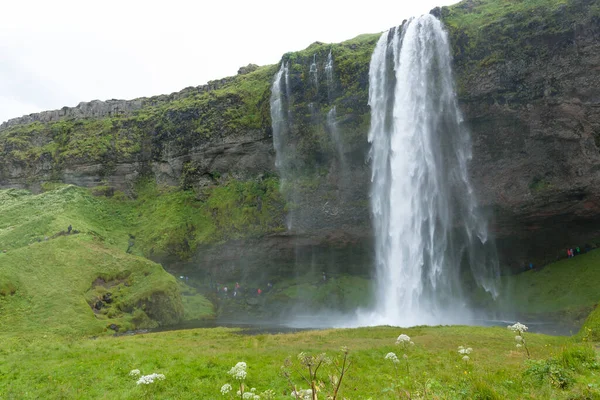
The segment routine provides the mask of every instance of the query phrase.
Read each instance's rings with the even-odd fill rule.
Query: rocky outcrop
[[[597,224],[600,220],[600,75],[600,37],[599,18],[593,15],[590,1],[574,1],[549,12],[543,22],[516,15],[514,21],[520,28],[509,43],[493,43],[505,28],[506,19],[486,26],[480,34],[488,37],[489,43],[480,41],[479,45],[488,49],[486,53],[474,54],[459,50],[456,64],[462,108],[473,139],[472,177],[481,203],[495,218],[494,231],[499,240],[505,263],[515,268],[530,262],[540,264],[564,255],[566,247],[581,246],[600,234]],[[466,47],[469,43],[460,42],[463,32],[456,30],[454,34],[455,48]]]
[[[0,124],[0,131],[14,126],[30,124],[35,122],[46,123],[67,119],[100,118],[127,115],[139,110],[146,106],[155,106],[162,103],[185,98],[197,93],[203,93],[217,89],[232,81],[232,78],[222,78],[224,79],[212,81],[204,85],[193,87],[189,87],[169,95],[161,95],[148,98],[139,98],[131,100],[123,100],[113,99],[104,101],[98,100],[93,100],[89,102],[80,102],[76,107],[69,107],[65,106],[58,110],[51,110],[38,113],[34,113],[20,117],[10,119]],[[257,66],[253,64],[249,64],[248,66],[240,68],[239,74],[248,73],[256,70]]]

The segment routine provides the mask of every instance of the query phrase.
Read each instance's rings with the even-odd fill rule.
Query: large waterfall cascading
[[[372,56],[369,74],[369,104],[371,108],[371,124],[370,133],[372,172],[371,203],[375,233],[377,273],[377,306],[370,322],[400,325],[431,324],[468,321],[470,313],[462,292],[465,287],[478,285],[495,295],[494,282],[498,269],[493,242],[488,240],[486,219],[478,215],[476,200],[468,178],[467,164],[471,156],[469,132],[464,128],[454,89],[448,38],[440,21],[430,15],[424,15],[405,23],[403,29],[392,29],[382,35]]]

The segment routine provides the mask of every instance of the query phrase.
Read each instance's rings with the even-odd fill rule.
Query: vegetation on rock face
[[[459,80],[458,86],[461,97],[471,97],[464,89],[471,86],[491,65],[500,68],[506,88],[502,98],[497,99],[500,103],[541,98],[548,88],[531,82],[527,83],[522,76],[531,60],[540,60],[550,56],[560,49],[571,45],[578,26],[583,26],[600,19],[600,7],[592,1],[584,0],[537,0],[527,1],[465,0],[455,5],[441,8],[441,18],[449,31]],[[556,82],[546,82],[552,85]]]
[[[297,154],[296,164],[300,165],[299,169],[307,172],[324,165],[328,165],[332,159],[336,159],[336,149],[327,127],[327,114],[332,107],[336,107],[337,115],[343,116],[338,123],[338,130],[344,134],[341,139],[346,152],[350,153],[364,148],[370,117],[367,101],[368,95],[368,72],[371,55],[380,34],[365,34],[348,41],[337,44],[327,44],[316,42],[304,50],[285,54],[282,59],[288,66],[292,98],[288,100],[292,126],[292,138]],[[328,81],[325,70],[329,52],[333,60],[332,81]],[[315,85],[310,70],[312,62],[316,62],[317,80]]]
[[[161,188],[152,183],[141,184],[138,188],[136,201],[130,203],[135,209],[132,223],[142,252],[148,256],[159,256],[172,255],[185,259],[191,256],[199,245],[219,243],[227,240],[257,237],[280,230],[283,222],[283,211],[284,205],[280,195],[277,178],[268,178],[246,181],[228,180],[220,185],[205,189],[198,193],[190,190],[184,191],[166,187]]]
[[[142,108],[129,114],[119,114],[103,118],[66,119],[47,123],[38,122],[10,127],[0,132],[0,153],[6,159],[28,163],[37,161],[42,157],[46,157],[54,163],[54,168],[59,169],[63,163],[72,164],[78,161],[91,162],[127,161],[142,151],[141,145],[152,140],[152,154],[157,155],[162,149],[161,143],[171,141],[180,146],[198,145],[218,136],[223,137],[241,134],[249,130],[263,130],[270,126],[268,118],[268,98],[271,78],[274,72],[273,66],[259,68],[252,72],[225,80],[212,89],[184,90],[180,96],[159,96],[144,100]]]

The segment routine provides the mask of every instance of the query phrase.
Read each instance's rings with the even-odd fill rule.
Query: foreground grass
[[[125,337],[106,337],[68,341],[58,336],[3,336],[0,352],[0,397],[10,399],[59,398],[162,399],[214,399],[223,398],[218,389],[227,382],[234,384],[226,372],[240,360],[248,364],[247,387],[256,387],[259,393],[271,387],[277,394],[276,399],[290,398],[290,389],[280,371],[283,360],[290,356],[294,359],[299,352],[319,353],[324,352],[331,356],[339,356],[341,346],[348,346],[352,364],[342,386],[342,397],[350,399],[379,399],[398,398],[391,389],[394,382],[414,398],[483,399],[588,399],[599,398],[598,385],[600,377],[593,349],[575,343],[572,339],[532,334],[527,336],[532,357],[541,360],[552,358],[557,361],[527,364],[525,354],[515,349],[513,335],[508,329],[455,326],[451,327],[419,327],[408,329],[385,327],[302,332],[294,334],[243,336],[235,330],[221,328],[166,332]],[[393,343],[400,333],[407,333],[416,344],[407,350],[410,372],[406,373],[404,364],[400,364],[397,380],[392,363],[383,357],[389,352],[396,352],[402,361],[403,350]],[[167,379],[147,386],[137,384],[128,374],[131,369],[140,369],[142,374],[163,373]],[[457,352],[458,345],[472,346],[471,360],[465,364]],[[294,381],[301,387],[307,388],[297,374],[292,374]],[[567,383],[561,389],[556,381],[560,377],[565,377]],[[550,365],[554,368],[545,372],[544,365]]]

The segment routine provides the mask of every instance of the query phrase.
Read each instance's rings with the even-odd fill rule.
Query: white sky
[[[175,0],[156,2],[152,0],[4,0],[1,7],[2,21],[0,25],[0,121],[39,111],[77,105],[81,101],[134,98],[168,93],[236,74],[239,67],[252,63],[260,65],[276,64],[284,53],[303,49],[315,41],[329,43],[345,41],[363,33],[381,32],[400,23],[408,17],[425,13],[436,6],[453,4],[458,0],[359,0],[305,0],[301,1],[269,0]]]

